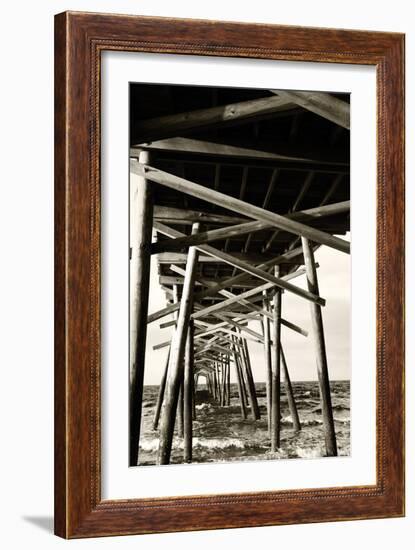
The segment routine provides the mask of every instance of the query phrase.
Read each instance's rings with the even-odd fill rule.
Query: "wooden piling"
[[[165,366],[159,388],[158,396],[156,406],[153,422],[153,430],[157,430],[159,422],[160,414],[164,397],[165,388],[166,384],[168,368],[170,353],[170,347],[168,352]]]
[[[291,382],[284,352],[281,345],[281,360],[283,368],[284,378],[284,385],[287,396],[290,413],[292,420],[293,426],[293,430],[297,432],[301,430],[301,425],[295,400]]]
[[[230,359],[228,355],[227,362],[227,405],[230,406],[231,398],[231,392],[230,373]]]
[[[193,347],[194,325],[192,320],[190,320],[187,332],[187,336],[185,350],[184,378],[183,383],[183,416],[184,424],[183,428],[184,444],[184,461],[190,463],[192,460],[192,410],[193,390],[192,386],[193,374],[193,357],[194,351]]]
[[[177,408],[177,435],[179,438],[183,438],[184,428],[184,403],[183,380],[183,376],[182,374],[182,379],[180,383],[179,390]]]
[[[327,456],[337,456],[337,446],[332,407],[330,386],[323,323],[321,308],[318,304],[310,304],[313,336],[316,354],[316,358],[321,404]],[[319,295],[317,272],[315,265],[314,254],[312,246],[307,238],[301,237],[307,277],[307,282],[309,291]]]
[[[130,433],[129,456],[129,466],[136,466],[138,462],[138,456],[141,420],[145,353],[145,346],[147,331],[148,301],[148,292],[150,276],[150,251],[152,234],[153,206],[152,183],[142,176],[132,176],[130,178],[130,247],[131,251],[130,270],[130,379],[129,406],[129,429]],[[139,157],[139,164],[146,164],[150,162],[149,152],[141,151]]]
[[[280,385],[281,331],[281,292],[278,290],[273,293],[273,329],[272,333],[273,347],[272,375],[271,384],[271,394],[272,398],[271,415],[271,451],[275,453],[280,446]]]
[[[187,331],[193,307],[193,291],[196,272],[198,253],[195,248],[189,247],[188,260],[186,266],[186,271],[176,329],[172,339],[167,383],[166,388],[165,404],[161,416],[160,437],[158,453],[158,464],[168,464],[170,459],[173,435],[180,381],[182,377],[183,369],[183,363]],[[191,232],[197,232],[199,229],[199,224],[195,223]]]
[[[247,418],[247,413],[244,399],[243,392],[241,377],[240,369],[239,367],[237,354],[236,347],[233,347],[233,356],[235,368],[239,397],[240,402],[241,414],[242,418],[245,419]]]
[[[258,404],[255,385],[253,377],[252,371],[249,354],[248,346],[246,340],[243,340],[243,357],[245,362],[245,366],[247,378],[247,386],[249,394],[251,405],[251,409],[252,415],[256,421],[260,419],[260,412]]]
[[[267,408],[267,413],[268,429],[270,437],[271,435],[271,419],[272,397],[271,399],[272,391],[272,387],[271,383],[272,377],[271,349],[270,338],[270,322],[268,317],[263,316],[263,325],[264,349],[266,372],[266,386]],[[263,293],[263,308],[266,312],[269,309],[268,304],[268,298],[267,293],[265,290]]]

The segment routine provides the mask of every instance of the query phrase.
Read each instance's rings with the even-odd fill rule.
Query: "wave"
[[[299,458],[317,458],[323,456],[319,448],[306,448],[296,447],[295,450],[296,453]]]
[[[193,440],[193,449],[197,448],[217,450],[233,449],[245,449],[258,446],[258,443],[246,441],[238,438],[225,438],[221,439],[217,438],[201,438],[195,437]],[[158,438],[153,438],[140,442],[140,450],[147,452],[154,452],[158,450],[159,442]],[[173,443],[173,449],[183,449],[184,444],[183,440],[175,440]]]

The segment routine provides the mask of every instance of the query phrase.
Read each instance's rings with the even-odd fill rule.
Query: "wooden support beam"
[[[268,312],[264,312],[261,308],[255,307],[252,303],[245,299],[244,299],[242,294],[238,295],[234,295],[227,291],[221,290],[218,292],[228,298],[232,298],[236,297],[238,298],[237,302],[248,306],[262,314],[266,314],[272,321],[272,314]],[[300,334],[307,337],[308,333],[300,327],[284,319],[281,319],[282,324],[288,328]],[[293,272],[287,275],[282,279],[287,280],[296,277],[305,273],[305,270],[298,270],[295,272]],[[184,270],[177,266],[171,265],[171,270],[180,274],[184,274]],[[218,329],[224,326],[223,322],[222,324],[216,326],[215,329]],[[260,339],[260,335],[258,335],[254,338],[258,341],[258,336]],[[202,308],[200,311],[202,315],[204,310]],[[208,286],[211,286],[215,283],[209,283]],[[200,281],[200,279],[196,278],[195,281]],[[157,347],[153,347],[153,349],[158,349]],[[220,316],[216,315],[215,316],[220,318]],[[251,330],[251,336],[253,333]]]
[[[143,383],[145,355],[145,345],[147,330],[148,300],[148,292],[150,277],[150,250],[152,229],[153,203],[152,185],[143,175],[131,174],[130,181],[130,246],[131,250],[130,269],[130,357],[129,428],[130,437],[129,454],[129,466],[136,466],[138,462],[139,443],[141,422]],[[142,152],[138,164],[144,164],[149,162],[149,152]]]
[[[226,361],[227,367],[227,377],[226,381],[227,393],[227,400],[226,405],[229,406],[230,406],[231,400],[231,393],[230,374],[230,356],[228,356]]]
[[[192,419],[193,413],[192,409],[193,389],[192,385],[193,375],[193,344],[194,326],[192,321],[190,319],[187,334],[185,353],[184,380],[183,386],[184,404],[184,462],[190,463],[192,460]]]
[[[174,264],[187,264],[187,252],[164,252],[162,253],[158,253],[157,259],[158,263],[163,265]],[[262,260],[266,259],[270,259],[270,255],[252,252],[253,253],[246,254],[242,252],[232,252],[232,257],[239,261],[249,262],[253,264],[258,263]],[[212,264],[219,263],[217,259],[211,255],[200,255],[200,264]],[[165,240],[160,242],[166,242]]]
[[[264,352],[266,376],[266,392],[267,414],[268,432],[271,437],[271,421],[272,399],[272,366],[270,326],[270,321],[268,317],[264,315],[262,326],[263,326],[264,346]],[[268,312],[269,309],[268,298],[266,290],[262,290],[263,298],[263,309]]]
[[[162,285],[171,285],[175,284],[179,285],[183,285],[184,281],[183,277],[168,275],[160,275],[159,278],[159,283]],[[198,287],[203,286],[210,287],[219,283],[226,280],[224,278],[202,277],[198,277],[196,284]],[[246,289],[256,287],[258,283],[257,277],[256,279],[251,278],[242,283],[236,283],[232,288],[239,289]]]
[[[252,415],[255,420],[260,420],[260,412],[258,404],[255,386],[251,366],[248,348],[247,342],[245,340],[243,344],[243,349],[241,353],[241,357],[244,364],[245,373],[246,373],[247,388],[251,405],[251,409]]]
[[[295,400],[292,386],[291,382],[284,352],[281,345],[281,360],[283,368],[284,376],[284,385],[287,396],[290,413],[293,425],[293,429],[296,433],[301,430],[301,425]]]
[[[310,307],[313,333],[314,344],[316,353],[317,370],[319,383],[321,404],[325,436],[326,452],[328,456],[337,456],[337,446],[332,407],[330,386],[324,332],[321,308],[315,304]],[[308,288],[313,292],[318,294],[319,290],[313,250],[309,240],[303,237],[302,242],[306,267]]]
[[[273,322],[272,326],[273,354],[272,368],[271,391],[272,400],[271,411],[271,452],[276,452],[280,446],[280,368],[281,346],[281,292],[277,290],[273,295]],[[278,274],[278,268],[276,267],[276,271]]]
[[[295,201],[291,211],[295,212],[298,208],[300,202],[307,192],[311,184],[314,177],[314,172],[309,172],[306,176],[305,180]],[[263,252],[269,250],[273,242],[280,231],[278,228],[271,236],[263,248]]]
[[[176,329],[171,346],[168,376],[166,388],[165,404],[161,415],[160,436],[158,454],[157,460],[158,464],[169,464],[170,458],[175,419],[180,382],[182,378],[184,354],[188,327],[193,305],[193,295],[194,279],[196,274],[196,270],[198,251],[192,247],[189,250],[189,256],[186,268],[186,279],[183,289]],[[194,224],[193,231],[196,232],[199,230],[199,224]]]
[[[335,123],[342,127],[350,130],[350,105],[344,101],[337,98],[328,93],[324,92],[285,91],[275,90],[270,91],[281,98],[296,104]]]
[[[172,207],[159,206],[155,205],[154,208],[154,219],[163,223],[186,225],[191,225],[196,222],[215,225],[234,225],[249,222],[249,219],[232,215],[224,215],[196,210],[184,209]]]
[[[271,179],[269,184],[268,185],[267,191],[265,197],[263,201],[262,206],[263,209],[267,209],[269,201],[270,201],[276,183],[280,172],[278,169],[274,169],[272,173]],[[252,237],[252,233],[250,233],[247,237],[244,248],[244,252],[246,253],[248,251]]]
[[[236,348],[235,347],[233,354],[234,364],[238,390],[240,403],[241,415],[244,420],[247,418],[247,414],[244,396],[243,391],[242,380],[242,376],[238,359]]]
[[[163,116],[140,121],[134,131],[135,136],[139,136],[136,142],[147,142],[153,140],[158,140],[181,135],[185,132],[219,126],[247,120],[251,121],[259,116],[269,115],[292,108],[294,104],[276,96],[267,97],[230,104]]]
[[[306,291],[289,283],[285,280],[281,278],[277,278],[265,271],[236,258],[236,257],[227,253],[212,247],[209,245],[199,245],[194,248],[200,251],[212,256],[242,270],[252,275],[269,282],[285,290],[289,291],[298,296],[310,301],[315,301],[324,306],[326,302],[322,298],[314,296],[313,294]],[[181,236],[183,234],[158,222],[153,222],[154,229],[172,238]]]
[[[223,289],[250,278],[245,272],[243,272],[220,283],[205,290],[197,292],[194,296],[194,300],[199,301],[208,296],[214,295]],[[302,254],[302,247],[297,247],[279,256],[257,266],[258,268],[267,269],[280,263],[284,263],[284,261],[293,259],[300,254]],[[165,316],[170,314],[179,309],[179,304],[174,304],[174,303],[149,315],[146,322],[151,323]]]
[[[324,244],[334,249],[350,254],[350,243],[337,237],[275,213],[211,189],[204,186],[173,175],[150,166],[142,167],[133,159],[130,163],[130,168],[132,172],[141,174],[145,171],[145,177],[155,182],[181,192],[186,193],[197,198],[263,222],[269,223],[282,230],[310,239],[319,244]]]
[[[319,159],[307,158],[267,151],[234,145],[227,144],[176,136],[171,138],[141,143],[130,148],[130,158],[136,158],[141,150],[178,152],[180,153],[204,155],[212,155],[216,157],[228,157],[248,159],[254,159],[271,161],[300,163],[315,164],[329,164],[333,161],[326,161]]]
[[[207,231],[195,236],[188,236],[167,240],[160,241],[152,244],[151,253],[154,254],[159,254],[163,252],[180,250],[189,246],[208,243],[227,238],[231,238],[243,235],[270,227],[270,225],[262,222],[254,221],[220,228]]]
[[[159,241],[152,244],[151,251],[152,254],[159,254],[172,251],[177,251],[187,247],[216,241],[254,233],[255,232],[273,227],[273,224],[257,221],[252,222],[248,222],[210,230],[194,235],[185,236],[172,239]],[[321,217],[334,215],[350,211],[350,201],[344,201],[330,205],[317,207],[302,211],[289,213],[285,217],[289,219],[300,220],[311,222],[315,219],[320,219]],[[268,250],[276,235],[281,230],[276,230],[263,249]],[[247,249],[247,245],[245,245],[245,254]]]
[[[159,422],[160,414],[164,397],[165,388],[167,377],[168,368],[170,352],[170,348],[167,356],[166,363],[163,372],[159,388],[158,396],[156,404],[155,412],[153,420],[153,430],[157,430]]]

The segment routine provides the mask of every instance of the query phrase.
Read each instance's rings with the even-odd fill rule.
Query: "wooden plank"
[[[145,172],[145,176],[150,180],[176,190],[190,195],[238,213],[273,225],[278,228],[297,235],[305,237],[319,244],[324,244],[334,249],[350,254],[350,243],[337,237],[275,213],[261,208],[230,196],[211,189],[198,184],[162,171],[150,166],[142,167],[136,161],[130,160],[130,168],[133,173],[140,173]]]
[[[350,105],[344,101],[337,98],[328,93],[322,92],[287,91],[273,90],[269,90],[281,98],[296,104],[337,124],[342,127],[350,130]]]
[[[141,150],[158,151],[166,151],[183,152],[187,154],[195,154],[212,155],[216,157],[228,157],[248,159],[273,160],[281,162],[289,162],[313,164],[330,164],[332,161],[327,161],[277,153],[222,143],[217,143],[208,141],[176,136],[176,137],[138,144],[130,149],[130,158],[136,158]]]
[[[229,215],[216,214],[208,212],[185,209],[155,205],[154,208],[154,219],[162,222],[171,224],[190,225],[196,222],[207,224],[228,225],[233,225],[243,223],[249,221],[247,218]]]
[[[175,284],[179,285],[183,285],[185,279],[182,277],[167,275],[160,275],[159,278],[159,283],[162,285],[171,285]],[[204,286],[208,287],[212,285],[217,285],[219,281],[219,283],[229,279],[229,277],[225,278],[199,277],[195,284],[200,287],[200,286]],[[247,280],[242,283],[237,283],[231,286],[237,289],[245,289],[252,288],[258,284],[258,279],[252,279]]]
[[[337,456],[337,446],[331,399],[331,395],[325,341],[323,323],[321,308],[316,303],[310,307],[317,368],[324,430],[327,456]],[[313,292],[319,293],[317,274],[315,265],[313,249],[310,243],[306,238],[302,237],[302,243],[306,265],[308,288]]]
[[[209,245],[198,245],[195,248],[202,252],[215,257],[248,273],[266,281],[270,282],[279,287],[307,300],[319,303],[320,305],[324,306],[325,302],[321,297],[317,297],[306,291],[289,283],[281,278],[277,278],[267,272],[262,270],[220,250],[214,248]],[[170,237],[174,238],[182,235],[183,234],[158,222],[154,222],[153,225],[154,229]]]
[[[293,107],[292,103],[276,96],[271,96],[258,99],[245,101],[236,103],[163,116],[145,120],[139,122],[134,132],[140,142],[146,142],[157,139],[157,140],[180,135],[187,131],[191,131],[199,129],[205,129],[214,126],[233,123],[247,120],[251,121],[255,117],[273,114],[280,111],[287,110]]]
[[[161,252],[163,253],[158,253],[157,258],[158,263],[164,265],[172,263],[181,264],[187,264],[187,252]],[[254,253],[246,254],[242,252],[236,252],[231,255],[238,260],[254,264],[258,264],[263,259],[271,259],[269,254]],[[201,255],[199,263],[206,263],[213,264],[218,263],[218,259],[211,255]],[[196,245],[200,247],[205,245]],[[155,222],[153,223],[157,224],[160,222]]]

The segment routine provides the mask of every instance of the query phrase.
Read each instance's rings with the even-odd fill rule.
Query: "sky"
[[[326,299],[326,306],[322,308],[330,380],[350,379],[350,335],[351,291],[350,255],[332,249],[322,245],[315,253],[315,259],[320,265],[318,272],[320,295]],[[281,330],[281,338],[291,379],[295,381],[316,380],[317,375],[313,342],[311,330],[311,318],[309,301],[285,291],[282,298],[282,317],[300,326],[309,332],[309,337],[302,336],[283,326]],[[172,314],[148,325],[147,332],[144,385],[159,384],[165,365],[168,347],[153,351],[152,346],[171,339],[173,328],[160,329],[160,323],[173,319]],[[166,305],[165,295],[158,282],[157,263],[156,256],[152,255],[149,301],[149,314],[161,309]],[[265,382],[265,365],[263,345],[248,341],[252,369],[255,382]],[[302,288],[306,288],[306,276],[302,275],[290,282]],[[262,333],[258,321],[252,321],[248,326],[257,332]],[[231,383],[236,381],[231,367]],[[349,240],[349,233],[345,238]]]

